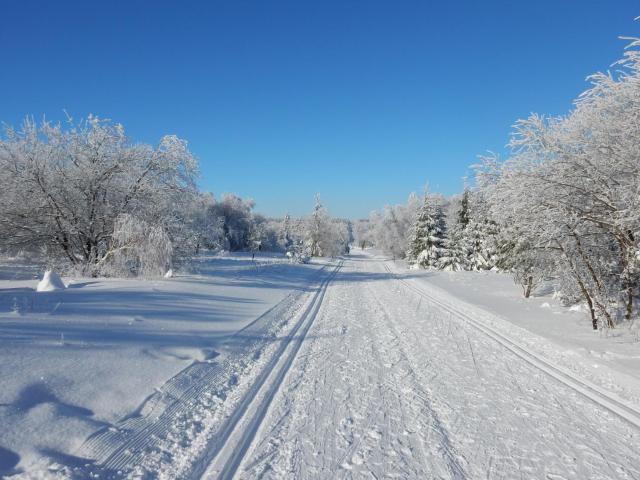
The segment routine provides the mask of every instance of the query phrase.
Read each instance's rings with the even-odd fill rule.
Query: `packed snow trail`
[[[414,291],[385,269],[381,259],[352,255],[328,287],[323,302],[281,386],[270,401],[269,411],[242,436],[250,445],[240,459],[233,455],[232,470],[208,470],[211,477],[222,471],[236,478],[566,478],[587,479],[640,478],[640,432],[636,427],[513,353],[451,312]]]
[[[97,430],[81,446],[69,474],[77,479],[95,476],[102,478],[158,477],[171,478],[198,477],[221,448],[228,444],[237,423],[243,419],[252,399],[266,387],[277,391],[278,384],[269,384],[271,372],[278,368],[282,359],[290,355],[289,365],[314,318],[329,283],[342,264],[338,261],[321,268],[307,287],[293,291],[277,304],[244,328],[219,343],[217,355],[203,362],[195,362],[155,390],[138,409],[114,425]]]

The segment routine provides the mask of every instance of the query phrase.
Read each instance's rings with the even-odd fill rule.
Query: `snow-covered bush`
[[[147,278],[161,277],[165,276],[170,268],[173,250],[171,240],[162,227],[149,224],[128,214],[123,214],[116,221],[110,250],[104,257],[101,264],[101,271],[118,276],[126,276],[135,275]]]
[[[39,282],[36,288],[36,292],[47,292],[66,289],[66,286],[58,274],[54,271],[50,270],[46,270],[43,275],[43,278]]]

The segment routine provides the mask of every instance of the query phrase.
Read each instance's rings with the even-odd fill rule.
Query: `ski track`
[[[234,478],[454,478],[511,479],[517,478],[578,479],[640,479],[640,431],[636,426],[527,360],[459,316],[455,310],[406,285],[385,269],[383,260],[367,256],[352,256],[327,290],[325,299],[302,347],[272,402]]]
[[[408,282],[403,280],[398,280],[405,286],[427,300],[472,326],[495,341],[502,346],[533,366],[543,371],[557,380],[569,387],[638,428],[640,428],[640,411],[628,402],[613,393],[609,392],[563,368],[554,365],[549,361],[527,348],[514,341],[483,322],[473,318],[469,315],[444,301],[440,300]],[[392,270],[385,264],[385,270],[393,276]]]
[[[257,478],[490,479],[544,478],[549,479],[640,479],[640,433],[633,409],[609,394],[554,366],[421,286],[389,270],[383,258],[354,254],[322,274],[310,293],[294,292],[228,341],[229,348],[210,361],[196,362],[163,385],[137,411],[114,426],[99,431],[87,439],[78,452],[79,465],[64,471],[74,478]]]
[[[226,420],[220,434],[221,441],[215,443],[210,446],[191,472],[191,476],[195,478],[201,477],[232,478],[251,443],[275,395],[294,360],[314,321],[329,284],[341,267],[342,261],[322,283],[300,318],[288,334],[286,341],[282,343],[281,347],[273,356],[242,401],[228,420]]]
[[[295,291],[225,342],[230,348],[231,353],[223,351],[215,360],[195,362],[157,389],[137,410],[114,426],[97,431],[86,440],[77,452],[78,463],[84,463],[67,471],[69,477],[84,478],[95,476],[102,478],[181,478],[193,476],[210,451],[216,447],[234,413],[241,408],[243,400],[250,396],[274,358],[292,338],[303,319],[299,319],[323,292],[331,274],[318,273],[319,279],[309,295],[303,290]]]

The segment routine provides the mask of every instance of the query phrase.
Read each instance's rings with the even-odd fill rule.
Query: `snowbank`
[[[142,279],[74,278],[74,286],[64,291],[64,295],[34,293],[34,280],[26,274],[24,280],[13,279],[20,266],[8,264],[0,278],[0,466],[0,477],[22,470],[27,478],[32,478],[43,469],[45,478],[56,477],[47,469],[50,462],[64,463],[65,455],[73,455],[88,436],[105,425],[112,424],[135,411],[158,388],[182,370],[214,358],[218,353],[244,348],[243,342],[226,345],[225,339],[244,328],[292,292],[298,291],[314,279],[321,265],[313,264],[304,266],[281,262],[256,270],[250,256],[232,254],[217,257],[204,256],[195,261],[199,274],[174,276],[170,281],[150,281]],[[38,290],[64,288],[59,276],[47,271]],[[20,306],[17,315],[14,305]]]
[[[587,315],[583,306],[565,307],[550,293],[540,293],[528,299],[523,298],[520,290],[509,275],[495,272],[453,272],[414,270],[408,271],[399,263],[387,262],[394,270],[413,282],[419,282],[430,294],[450,303],[455,303],[457,308],[487,323],[502,334],[551,361],[555,365],[563,367],[635,404],[640,406],[640,345],[638,332],[626,326],[607,331],[593,332]]]
[[[44,274],[42,280],[38,284],[36,290],[39,292],[46,292],[66,289],[66,286],[60,277],[57,273],[51,270],[47,270]]]

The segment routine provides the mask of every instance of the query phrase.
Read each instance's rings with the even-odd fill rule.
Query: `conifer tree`
[[[443,243],[443,252],[438,262],[438,268],[445,270],[455,271],[468,269],[469,259],[469,247],[466,238],[466,231],[469,221],[469,193],[466,186],[459,204],[459,208],[455,215],[453,224],[447,230],[447,235]]]
[[[418,212],[416,219],[410,233],[409,247],[407,252],[407,256],[409,263],[422,268],[430,268],[437,267],[439,259],[444,253],[444,241],[445,235],[444,214],[440,205],[438,205],[434,198],[425,193],[423,204]]]
[[[496,258],[496,254],[495,237],[497,233],[497,226],[493,221],[487,218],[472,218],[465,230],[465,241],[468,251],[468,270],[489,270],[495,266]]]

